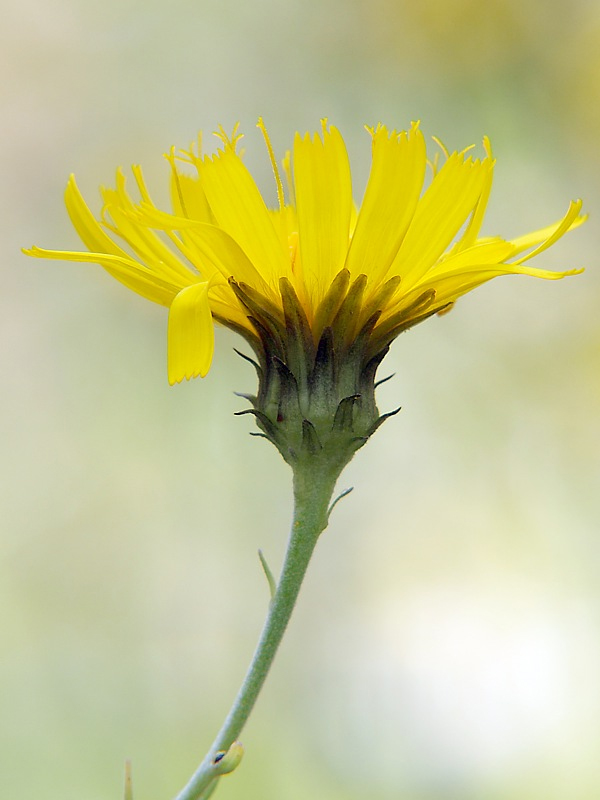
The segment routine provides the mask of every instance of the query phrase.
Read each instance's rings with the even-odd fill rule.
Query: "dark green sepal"
[[[397,275],[391,277],[382,285],[379,288],[367,303],[368,308],[384,309],[388,304],[401,282],[401,276]]]
[[[298,388],[298,382],[296,378],[285,362],[284,362],[275,355],[272,360],[279,377],[279,388],[278,423],[292,416],[297,416],[300,412]]]
[[[340,358],[336,379],[339,390],[345,394],[358,393],[364,394],[366,399],[372,397],[372,404],[374,407],[374,400],[373,387],[368,385],[363,378],[365,354],[372,333],[382,312],[376,311],[366,321],[350,346]]]
[[[275,304],[262,294],[252,287],[245,283],[236,281],[234,278],[229,278],[229,284],[238,299],[241,303],[250,313],[259,318],[267,318],[272,320],[281,327],[283,320],[281,310]]]
[[[336,353],[334,347],[332,327],[326,327],[320,337],[308,383],[308,388],[311,408],[328,408],[334,403],[336,374],[337,368]]]
[[[305,313],[290,281],[286,278],[282,277],[279,284],[283,308],[286,332],[286,361],[292,371],[296,376],[300,385],[305,385],[308,379],[308,375],[315,357],[315,348],[312,333]]]
[[[356,328],[360,318],[360,311],[362,300],[367,284],[367,276],[363,274],[357,277],[350,286],[344,299],[333,321],[332,326],[336,347],[338,343],[346,345],[353,341]]]
[[[273,351],[273,346],[277,345],[277,354],[284,360],[286,356],[285,335],[285,325],[282,313],[273,303],[254,289],[243,283],[239,283],[230,277],[229,284],[245,312],[249,312],[247,319],[255,329],[262,344],[262,354],[268,362],[268,357]],[[262,363],[261,353],[259,357]]]
[[[236,348],[233,348],[234,352],[237,354],[243,359],[253,365],[257,373],[259,381],[262,379],[263,371],[259,364],[252,358],[248,356],[241,351]]]
[[[373,336],[370,343],[369,351],[372,352],[390,344],[400,333],[424,320],[433,314],[438,312],[440,308],[429,308],[435,299],[436,292],[433,288],[424,292],[405,308],[389,317],[378,327]]]
[[[395,377],[395,373],[392,373],[386,377],[374,382],[374,389],[376,389],[383,384]]]
[[[374,413],[377,414],[375,405],[374,392],[375,386],[374,381],[377,370],[380,364],[387,354],[389,350],[389,344],[369,359],[363,367],[360,374],[359,391],[372,399]]]
[[[247,393],[240,392],[234,391],[235,392],[233,394],[237,397],[243,398],[249,402],[254,406],[256,405],[257,397],[254,395]]]
[[[269,438],[275,443],[277,439],[277,429],[275,425],[266,414],[257,409],[247,409],[238,412],[234,412],[234,416],[241,416],[251,414],[255,417]]]
[[[337,274],[323,299],[318,306],[313,323],[313,336],[315,340],[319,340],[324,329],[331,326],[346,296],[350,282],[350,274],[348,270],[344,268]]]
[[[361,395],[359,394],[355,394],[346,397],[341,400],[336,410],[332,426],[332,431],[351,431],[353,423],[353,412],[355,403],[360,399]]]
[[[324,475],[331,470],[341,469],[386,419],[398,411],[380,416],[376,403],[375,387],[391,377],[375,383],[375,375],[399,326],[409,325],[411,313],[433,314],[433,293],[423,293],[404,311],[381,322],[382,311],[398,287],[399,281],[397,275],[367,297],[367,276],[359,275],[352,282],[346,269],[338,273],[310,323],[292,282],[284,277],[280,281],[281,306],[277,306],[243,283],[230,282],[252,328],[245,335],[256,355],[256,361],[239,352],[243,358],[253,364],[259,378],[258,395],[243,395],[254,407],[238,414],[253,413],[260,431],[258,435],[271,441],[294,471],[307,469],[317,470]]]
[[[248,329],[248,327],[237,322],[235,322],[213,311],[213,320],[239,334],[242,338],[246,340],[256,354],[260,349],[260,341],[256,335]],[[243,307],[245,312],[247,310]]]
[[[322,445],[314,425],[309,420],[305,419],[302,422],[302,447],[303,451],[307,452],[311,455],[315,455],[324,448]]]
[[[376,421],[370,428],[367,434],[367,438],[373,435],[376,431],[385,421],[391,417],[396,415],[401,411],[401,407],[399,407],[394,410],[385,414],[381,415]]]
[[[278,327],[271,328],[262,320],[256,317],[249,315],[248,320],[255,329],[261,342],[264,358],[268,364],[269,355],[276,353],[280,358],[285,359],[285,347],[284,338]]]

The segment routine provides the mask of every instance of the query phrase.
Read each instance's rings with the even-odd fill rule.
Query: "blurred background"
[[[587,266],[584,275],[557,283],[505,277],[464,298],[452,313],[416,328],[398,339],[381,372],[397,375],[380,390],[381,409],[404,406],[348,467],[339,488],[354,485],[320,543],[288,636],[243,739],[248,754],[239,771],[221,782],[219,800],[586,800],[600,796],[600,466],[600,291],[599,242],[600,10],[591,0],[395,1],[367,0],[160,0],[2,0],[2,58],[0,365],[0,795],[53,800],[110,800],[122,797],[123,759],[132,758],[135,800],[168,800],[182,787],[212,740],[243,676],[266,612],[269,593],[255,552],[260,547],[277,573],[290,519],[290,474],[273,447],[248,435],[252,420],[232,416],[244,404],[232,391],[253,391],[254,371],[233,353],[236,337],[220,330],[210,377],[170,389],[166,379],[166,312],[123,289],[98,267],[27,260],[21,246],[81,249],[63,206],[62,192],[72,171],[95,211],[98,184],[113,184],[115,166],[141,163],[156,199],[166,199],[168,168],[161,154],[223,124],[242,123],[248,162],[270,201],[276,196],[256,118],[263,115],[279,155],[291,144],[294,130],[315,130],[324,115],[342,130],[350,153],[358,202],[368,174],[371,147],[363,123],[405,128],[414,118],[454,150],[491,137],[498,164],[484,235],[517,236],[561,218],[571,198],[582,196],[593,219],[538,259],[535,265],[558,269]]]

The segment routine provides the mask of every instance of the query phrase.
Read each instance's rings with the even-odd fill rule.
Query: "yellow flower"
[[[208,373],[213,355],[213,321],[220,322],[255,340],[258,333],[234,287],[244,285],[265,308],[282,315],[281,278],[287,278],[298,297],[316,343],[337,312],[336,302],[326,302],[335,280],[359,284],[361,296],[348,323],[348,339],[375,310],[381,312],[374,332],[394,334],[453,304],[457,298],[495,276],[521,273],[552,280],[582,271],[552,272],[524,266],[528,261],[582,221],[580,201],[572,202],[563,221],[511,241],[496,237],[478,238],[491,188],[494,163],[486,138],[484,159],[473,159],[466,151],[446,154],[443,165],[427,160],[425,140],[417,124],[399,134],[381,125],[369,130],[372,142],[372,168],[362,204],[358,211],[353,204],[350,167],[344,142],[338,130],[324,122],[321,135],[295,135],[292,174],[290,153],[283,161],[291,195],[287,203],[268,137],[264,133],[276,175],[279,209],[269,210],[237,150],[237,126],[231,139],[219,132],[222,146],[215,156],[197,156],[193,150],[170,154],[172,212],[159,211],[151,200],[139,167],[132,169],[142,201],[134,202],[127,193],[124,175],[118,170],[115,189],[102,189],[103,205],[100,222],[96,221],[71,176],[64,196],[68,213],[88,252],[47,251],[33,246],[27,253],[33,256],[98,263],[130,289],[169,308],[168,343],[170,383]],[[179,168],[183,161],[193,166],[194,175]],[[428,163],[434,175],[424,190]],[[124,250],[114,237],[121,239],[130,250]]]
[[[360,375],[369,367],[370,380],[394,337],[432,314],[447,309],[462,295],[494,277],[507,274],[525,274],[552,280],[582,271],[554,272],[529,267],[525,264],[583,221],[580,201],[572,202],[562,221],[513,240],[479,236],[491,188],[494,163],[488,139],[484,139],[485,157],[474,158],[466,151],[449,153],[440,145],[442,156],[428,161],[424,137],[416,123],[406,132],[389,131],[383,124],[371,129],[372,169],[360,209],[354,206],[348,156],[340,131],[323,121],[321,134],[295,135],[293,155],[288,152],[282,162],[288,190],[288,200],[263,122],[259,120],[275,175],[279,208],[268,209],[237,148],[241,136],[235,128],[230,139],[220,129],[220,149],[212,156],[191,150],[168,153],[172,212],[161,211],[153,203],[139,167],[132,167],[140,201],[131,200],[122,171],[117,172],[115,189],[102,189],[103,206],[100,221],[95,220],[71,176],[65,197],[68,214],[89,252],[48,251],[34,247],[26,253],[40,257],[99,263],[120,282],[148,299],[168,307],[168,373],[171,384],[207,373],[214,353],[214,321],[240,332],[254,348],[264,380],[255,409],[277,404],[284,367],[296,383],[310,393],[311,374],[325,354],[336,355],[342,373],[345,355],[361,342],[361,357],[336,399],[359,395]],[[265,377],[276,359],[279,379],[276,392]]]

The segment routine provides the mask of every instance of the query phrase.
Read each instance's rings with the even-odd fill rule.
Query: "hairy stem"
[[[294,516],[286,554],[277,588],[272,599],[260,639],[243,683],[223,725],[206,756],[187,784],[174,800],[205,800],[214,790],[221,772],[217,754],[228,750],[237,739],[250,715],[284,634],[298,596],[300,588],[319,535],[327,525],[329,505],[340,468],[321,464],[320,469],[306,461],[294,468]]]

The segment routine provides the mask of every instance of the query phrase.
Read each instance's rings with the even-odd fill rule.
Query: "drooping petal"
[[[372,131],[372,163],[370,175],[346,261],[346,267],[352,276],[363,273],[367,275],[373,288],[386,276],[414,214],[424,181],[426,165],[426,149],[424,137],[415,123],[409,133],[390,131],[383,125]]]
[[[208,295],[209,282],[201,282],[188,287],[177,294],[170,307],[168,321],[168,377],[170,385],[199,376],[204,377],[209,371],[214,350],[214,328]]]
[[[344,265],[349,243],[349,233],[353,202],[350,170],[347,152],[341,135],[335,127],[327,129],[324,124],[322,138],[316,134],[312,140],[308,133],[303,137],[296,133],[294,145],[294,174],[298,227],[300,262],[302,266],[302,278],[312,305],[311,313],[326,293],[332,281]]]
[[[528,267],[526,262],[554,244],[563,234],[584,222],[580,201],[572,203],[564,218],[551,226],[511,241],[495,237],[479,238],[491,187],[494,162],[488,140],[483,140],[487,156],[481,161],[441,148],[447,161],[440,169],[434,158],[432,185],[421,195],[427,160],[424,139],[414,123],[409,132],[395,133],[380,125],[372,132],[372,167],[360,213],[353,204],[347,151],[338,131],[323,124],[323,136],[296,136],[293,186],[289,152],[283,162],[291,203],[286,206],[277,163],[261,122],[278,187],[279,210],[268,210],[254,181],[234,149],[240,135],[235,128],[231,138],[220,132],[224,148],[213,157],[198,156],[194,150],[169,153],[172,214],[156,208],[139,167],[132,167],[141,201],[130,197],[122,174],[118,171],[115,189],[103,189],[104,205],[100,219],[95,219],[71,177],[65,195],[68,212],[89,253],[32,249],[26,253],[39,257],[98,263],[120,282],[144,297],[169,307],[169,378],[172,383],[208,372],[213,352],[214,321],[241,333],[254,349],[264,376],[272,369],[272,356],[300,364],[300,381],[308,380],[310,370],[293,347],[298,327],[307,346],[309,364],[316,346],[318,357],[343,358],[344,349],[360,348],[369,340],[366,353],[372,374],[393,338],[486,281],[505,274],[524,274],[545,279],[558,279],[581,271],[556,272]],[[178,171],[180,161],[198,169],[197,178]],[[291,314],[289,298],[294,299],[296,313]]]

